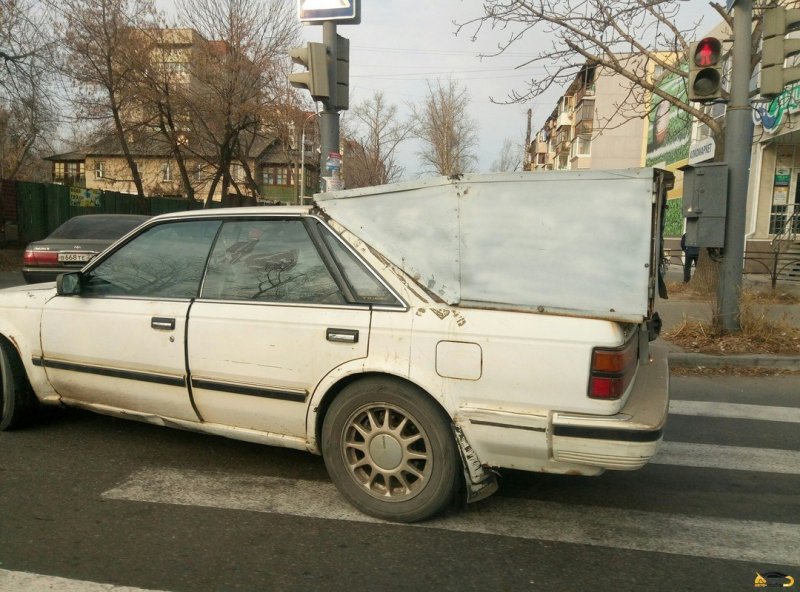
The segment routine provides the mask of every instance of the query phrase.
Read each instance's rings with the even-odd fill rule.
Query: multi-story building
[[[535,136],[529,148],[530,153],[531,170],[597,169],[607,169],[637,166],[641,163],[643,148],[645,106],[637,105],[630,91],[630,83],[626,78],[592,62],[587,62],[559,100],[556,107]]]
[[[171,130],[195,197],[203,201],[214,188],[214,200],[221,201],[223,184],[219,178],[218,146],[203,136],[202,126],[192,126],[185,103],[190,100],[213,109],[213,95],[206,87],[214,84],[197,75],[205,60],[225,54],[229,46],[223,41],[208,41],[193,29],[166,29],[144,32],[152,46],[148,75],[171,85],[174,104],[172,114],[177,128]],[[261,125],[257,131],[240,132],[238,151],[229,168],[231,181],[237,187],[229,187],[229,192],[262,199],[298,203],[315,192],[318,186],[318,163],[314,148],[317,143],[316,125],[310,125],[313,114],[293,107],[272,110],[271,122]],[[147,196],[186,196],[186,181],[181,174],[174,144],[157,126],[158,116],[148,101],[128,101],[121,114],[125,127],[128,147]],[[125,193],[136,193],[133,174],[116,133],[80,151],[51,156],[54,182]],[[214,124],[213,111],[204,125]],[[145,97],[150,88],[141,93]]]

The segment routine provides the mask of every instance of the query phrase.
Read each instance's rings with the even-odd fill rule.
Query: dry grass
[[[774,291],[770,288],[760,289],[745,287],[742,291],[742,301],[746,304],[800,304],[800,293],[779,285]],[[712,302],[713,298],[703,286],[699,287],[693,282],[686,284],[679,282],[667,282],[668,293],[671,299]]]
[[[724,334],[711,324],[700,321],[684,319],[683,323],[664,333],[664,339],[680,347],[686,351],[720,355],[743,354],[759,354],[800,355],[800,328],[792,326],[785,315],[777,320],[767,318],[765,310],[757,311],[747,304],[743,304],[740,316],[741,331],[735,334]]]

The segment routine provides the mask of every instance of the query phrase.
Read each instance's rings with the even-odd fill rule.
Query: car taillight
[[[626,344],[618,348],[594,348],[592,355],[592,363],[590,375],[588,396],[595,399],[612,400],[618,399],[623,396],[635,374],[638,357],[638,337],[636,332]]]
[[[43,251],[25,250],[23,256],[23,264],[27,266],[41,266],[58,265],[58,251]]]

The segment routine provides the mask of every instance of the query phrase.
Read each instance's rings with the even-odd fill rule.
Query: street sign
[[[298,4],[299,18],[301,22],[310,23],[320,23],[326,21],[334,21],[338,24],[360,24],[360,0],[298,0]]]
[[[691,144],[688,162],[689,165],[693,165],[702,162],[713,159],[715,155],[715,141],[710,137]]]

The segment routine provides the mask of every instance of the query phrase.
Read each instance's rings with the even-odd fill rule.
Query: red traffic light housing
[[[712,37],[707,37],[697,42],[692,44],[690,48],[689,63],[689,75],[688,96],[689,100],[706,103],[716,101],[722,97],[722,77],[723,59],[722,44],[719,39]]]

